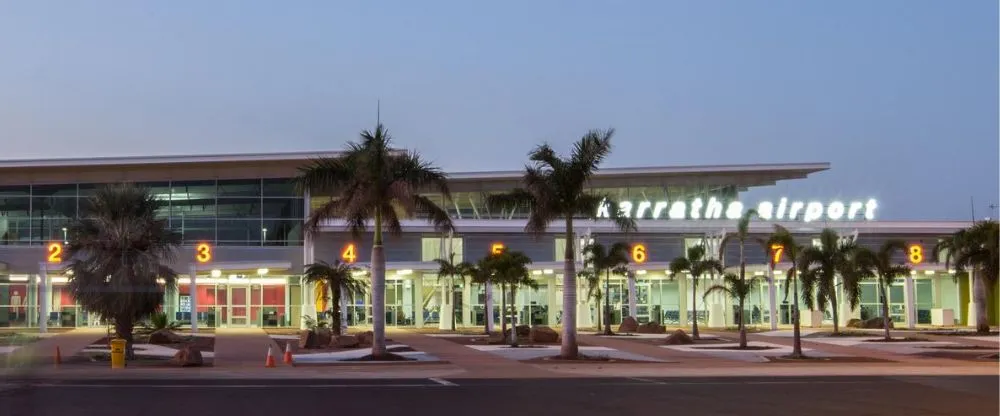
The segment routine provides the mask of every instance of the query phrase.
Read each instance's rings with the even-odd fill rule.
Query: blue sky
[[[291,151],[337,149],[375,122],[376,100],[382,99],[382,118],[401,146],[417,148],[448,171],[519,169],[529,148],[545,140],[564,150],[589,128],[616,127],[615,151],[606,166],[632,166],[830,161],[831,171],[751,193],[749,200],[785,195],[805,199],[879,199],[881,219],[969,219],[972,196],[979,216],[988,215],[989,203],[998,203],[998,12],[995,0],[891,0],[629,1],[563,0],[488,2],[466,1],[225,1],[35,0],[0,2],[0,158]]]

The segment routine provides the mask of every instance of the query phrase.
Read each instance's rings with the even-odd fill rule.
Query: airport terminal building
[[[99,185],[127,181],[145,185],[166,204],[162,215],[185,242],[173,267],[181,275],[176,289],[168,290],[164,310],[177,321],[196,319],[199,327],[301,327],[303,319],[327,308],[326,295],[300,280],[306,263],[341,260],[364,265],[370,257],[371,239],[354,240],[339,221],[326,222],[318,233],[305,233],[302,225],[310,210],[330,196],[298,193],[289,181],[310,158],[335,154],[283,153],[265,154],[0,161],[0,327],[74,327],[103,325],[100,318],[78,307],[69,291],[61,263],[67,225]],[[761,201],[741,200],[747,189],[798,179],[829,169],[828,163],[630,168],[603,169],[592,179],[591,188],[615,197],[623,210],[638,221],[638,231],[626,234],[615,230],[608,221],[576,221],[575,238],[611,243],[621,240],[630,244],[632,262],[626,275],[612,277],[609,290],[614,324],[625,316],[672,325],[688,325],[694,319],[710,327],[735,326],[735,302],[723,296],[695,294],[688,276],[671,279],[666,272],[670,260],[684,254],[688,246],[704,244],[718,257],[720,237],[735,232],[736,220],[748,207],[758,209],[762,219],[751,222],[751,233],[769,235],[776,223],[786,227],[804,244],[817,244],[819,231],[827,226],[872,248],[893,237],[907,241],[908,250],[902,258],[914,271],[889,290],[888,299],[879,299],[874,282],[864,283],[860,308],[839,305],[842,320],[879,316],[885,301],[897,326],[962,326],[974,323],[971,284],[930,257],[937,239],[972,224],[952,221],[880,222],[878,202],[867,198],[852,200],[802,200],[792,197]],[[393,327],[446,327],[453,317],[459,326],[482,326],[485,319],[485,287],[457,279],[453,304],[446,303],[447,279],[438,279],[435,259],[454,253],[456,260],[474,261],[502,247],[522,251],[533,259],[532,274],[539,288],[520,290],[513,302],[520,323],[560,325],[562,317],[562,255],[566,242],[563,223],[553,224],[548,234],[535,236],[524,233],[527,211],[491,211],[482,202],[483,193],[507,191],[520,185],[521,171],[450,173],[452,200],[429,194],[451,213],[458,232],[441,236],[419,217],[405,222],[403,236],[387,238],[386,322]],[[746,246],[748,273],[763,278],[747,302],[745,314],[754,325],[778,327],[790,324],[791,300],[784,297],[784,272],[772,273],[768,258],[775,255],[780,271],[788,268],[787,258],[751,243]],[[368,325],[371,321],[370,295],[347,301],[346,314],[351,325]],[[578,325],[593,326],[602,307],[584,296],[586,282],[579,282]],[[831,321],[829,311],[802,311],[804,327]],[[738,265],[738,248],[733,241],[721,260],[730,268]],[[494,318],[499,320],[500,290],[495,288]],[[702,278],[697,291],[702,291],[713,283]],[[996,323],[996,305],[990,309],[991,323]]]

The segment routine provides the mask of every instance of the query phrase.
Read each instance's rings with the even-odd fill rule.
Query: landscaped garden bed
[[[819,357],[813,356],[809,356],[798,358],[793,358],[786,356],[765,356],[764,358],[773,363],[802,363],[806,364],[819,363],[889,363],[894,361],[877,358],[861,356],[825,356]]]
[[[160,330],[149,334],[140,334],[134,335],[133,344],[134,358],[127,361],[127,366],[158,367],[196,367],[209,366],[213,364],[215,340],[214,336],[200,335],[184,335],[176,334],[168,330]],[[72,365],[76,364],[109,366],[111,359],[110,337],[102,337],[94,342],[75,356],[64,358],[63,363]]]

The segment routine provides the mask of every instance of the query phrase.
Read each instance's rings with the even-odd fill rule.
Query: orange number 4
[[[341,253],[341,259],[347,263],[355,263],[357,259],[356,247],[354,243],[348,243],[344,248]]]
[[[48,245],[48,254],[47,261],[50,263],[62,263],[63,244],[57,242],[53,242]]]

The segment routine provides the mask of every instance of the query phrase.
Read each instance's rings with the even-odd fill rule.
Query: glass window
[[[554,257],[553,261],[560,261],[565,258],[566,242],[566,237],[557,237],[554,241],[555,250],[554,251]]]
[[[216,216],[216,199],[214,197],[205,199],[173,199],[171,202],[170,211],[172,217],[184,216],[187,217],[212,217]],[[176,197],[176,193],[172,197]]]
[[[215,241],[215,221],[211,219],[192,219],[184,217],[170,217],[170,227],[181,234],[185,243],[190,243],[204,241]]]
[[[422,240],[421,261],[428,262],[437,259],[447,259],[448,255],[443,249],[443,244],[447,244],[448,238],[436,237],[424,237]],[[459,237],[454,237],[451,239],[452,245],[452,251],[454,254],[454,261],[457,263],[463,261],[464,251],[463,239]]]
[[[31,236],[33,242],[63,241],[67,238],[65,230],[69,225],[72,220],[67,218],[59,219],[42,219],[34,218],[30,221],[32,225]]]
[[[0,195],[0,216],[13,217],[28,217],[30,212],[30,198],[26,197],[13,197]]]
[[[87,183],[85,184],[79,184],[78,189],[79,187],[79,195],[82,199],[93,195],[97,190],[110,184],[94,183]]]
[[[205,180],[201,181],[179,181],[171,183],[171,201],[214,199],[217,195],[216,188],[216,181],[212,180]]]
[[[32,185],[32,196],[38,197],[39,196],[49,196],[72,197],[77,197],[77,184],[61,184],[59,185]]]
[[[251,242],[259,245],[262,240],[262,226],[260,220],[220,219],[218,222],[218,241],[242,241]]]
[[[262,229],[266,229],[266,245],[296,245],[300,244],[303,238],[303,220],[286,220],[264,219]]]
[[[257,197],[261,195],[261,183],[260,179],[253,179],[251,180],[222,180],[218,181],[218,195],[221,197]]]
[[[265,178],[263,181],[263,197],[292,197],[301,196],[300,192],[296,192],[295,186],[292,180],[288,178]]]
[[[29,244],[31,232],[30,220],[26,215],[22,217],[8,217],[0,212],[0,244],[8,245]]]
[[[55,197],[33,197],[31,202],[32,206],[32,217],[61,218],[74,218],[77,214],[77,198]]]
[[[263,201],[263,218],[269,218],[284,219],[303,218],[304,214],[304,202],[302,198],[265,198]]]
[[[232,218],[260,218],[261,212],[261,198],[221,198],[217,200],[217,212],[219,217]]]
[[[13,196],[19,196],[26,197],[30,196],[30,186],[24,185],[26,186],[0,186],[0,197]]]
[[[169,201],[170,197],[171,189],[169,182],[142,182],[135,185],[139,186],[144,187],[148,189],[151,194],[157,199],[163,201]]]

